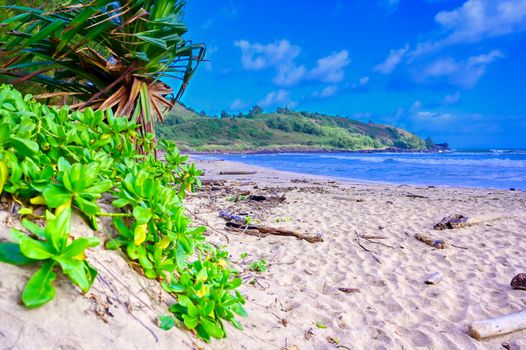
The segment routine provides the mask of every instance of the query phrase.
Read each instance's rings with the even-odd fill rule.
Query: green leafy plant
[[[237,290],[241,282],[236,271],[229,267],[228,253],[205,242],[203,234],[205,227],[193,227],[182,205],[186,193],[200,184],[198,177],[201,172],[182,155],[172,142],[164,143],[166,163],[157,160],[153,151],[157,148],[151,135],[139,138],[138,125],[122,117],[115,117],[112,110],[73,112],[66,107],[59,109],[45,106],[5,85],[1,85],[0,93],[0,194],[22,205],[21,213],[31,218],[38,207],[44,206],[48,211],[46,215],[47,225],[44,229],[28,220],[23,220],[23,224],[30,232],[29,236],[17,231],[13,234],[16,241],[0,244],[0,261],[21,264],[42,263],[41,268],[29,282],[23,297],[28,307],[36,307],[52,299],[57,267],[85,292],[90,286],[96,273],[84,258],[83,251],[96,243],[94,239],[81,238],[71,241],[69,237],[69,224],[73,210],[82,215],[92,228],[96,229],[98,216],[112,217],[117,235],[105,243],[108,249],[121,249],[137,269],[148,278],[155,279],[178,300],[171,308],[175,318],[205,340],[226,336],[222,321],[228,321],[241,328],[240,322],[233,315],[247,315],[242,306],[244,300]],[[103,196],[113,199],[113,212],[101,212],[99,202]],[[139,154],[136,147],[139,143],[151,153]],[[163,329],[169,327],[169,318],[160,320]],[[197,309],[199,314],[188,304],[189,299]]]
[[[57,183],[50,184],[43,189],[42,194],[47,206],[51,208],[55,208],[72,203],[82,212],[88,216],[94,216],[100,211],[96,201],[104,193],[113,187],[113,182],[108,179],[101,179],[99,176],[99,164],[95,162],[94,163],[84,164],[77,163],[72,165],[64,158],[60,158],[58,162],[58,168]]]
[[[98,246],[99,240],[95,237],[82,237],[71,240],[69,235],[71,226],[71,208],[67,207],[59,213],[55,215],[50,212],[46,212],[46,227],[42,228],[29,221],[24,221],[23,225],[35,238],[31,237],[16,229],[12,230],[12,235],[16,242],[0,243],[0,261],[18,265],[26,265],[40,262],[41,266],[37,272],[31,277],[26,285],[22,294],[22,301],[27,307],[32,308],[38,307],[52,300],[55,295],[55,289],[53,283],[56,277],[55,268],[58,265],[66,276],[84,292],[88,291],[96,276],[97,272],[85,259],[84,253],[87,248]]]
[[[248,316],[242,305],[246,302],[244,298],[237,290],[234,294],[230,293],[241,285],[241,278],[231,279],[232,271],[225,269],[222,263],[209,260],[204,262],[195,261],[189,270],[182,273],[177,283],[167,283],[163,285],[166,290],[178,294],[178,302],[170,308],[176,317],[182,321],[188,329],[195,330],[202,339],[209,341],[211,337],[222,338],[226,336],[222,319],[229,321],[238,329],[242,329],[241,325],[234,315]]]
[[[252,271],[260,273],[265,272],[267,269],[267,263],[265,259],[263,258],[264,259],[257,260],[249,264],[249,270]]]

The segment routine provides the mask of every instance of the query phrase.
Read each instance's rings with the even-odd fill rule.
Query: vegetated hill
[[[424,141],[419,137],[402,129],[386,125],[379,124],[365,123],[347,118],[328,116],[317,113],[297,112],[284,108],[278,108],[276,112],[270,113],[265,113],[257,107],[253,108],[248,114],[240,114],[232,117],[224,112],[222,118],[212,117],[198,113],[181,105],[177,105],[166,117],[163,124],[158,124],[156,128],[159,138],[175,140],[182,149],[192,151],[213,152],[230,151],[234,152],[255,151],[281,151],[334,150],[367,150],[393,148],[401,150],[422,150],[426,148]]]

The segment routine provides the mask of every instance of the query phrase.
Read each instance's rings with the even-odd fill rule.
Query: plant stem
[[[128,213],[110,213],[100,212],[96,214],[96,216],[113,217],[132,217],[132,214]]]

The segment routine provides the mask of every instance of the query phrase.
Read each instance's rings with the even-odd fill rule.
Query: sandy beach
[[[280,226],[314,235],[321,233],[324,243],[310,243],[290,237],[273,236],[259,237],[228,233],[228,246],[234,260],[238,260],[242,251],[251,254],[247,260],[265,258],[269,265],[268,272],[255,275],[256,285],[245,284],[241,290],[248,296],[247,308],[250,314],[244,333],[233,333],[228,339],[217,344],[217,348],[234,349],[329,349],[334,348],[371,349],[499,349],[506,342],[513,349],[526,349],[526,332],[522,331],[488,340],[476,341],[466,334],[467,328],[471,322],[523,310],[526,303],[526,291],[512,290],[509,284],[514,275],[526,271],[524,229],[526,225],[526,196],[525,192],[459,188],[393,185],[360,184],[268,170],[224,161],[199,161],[200,167],[206,171],[206,178],[226,180],[227,186],[197,194],[189,200],[191,210],[216,230],[210,232],[210,239],[225,244],[225,236],[214,231],[223,229],[225,222],[216,215],[220,209],[235,213],[244,212],[267,226]],[[434,231],[432,226],[446,216],[459,213],[468,216],[471,226],[453,230]],[[270,196],[285,195],[286,201],[270,203],[249,201],[230,202],[224,199],[243,191]],[[415,233],[423,233],[455,244],[444,249],[436,249],[414,239]],[[234,176],[218,175],[222,170],[256,170],[254,175]],[[444,278],[436,285],[424,285],[425,276],[440,271]],[[360,292],[344,293],[337,288],[357,288]],[[369,236],[378,236],[386,239],[362,239]]]
[[[61,276],[57,281],[57,298],[43,308],[27,311],[19,303],[20,290],[34,268],[21,268],[1,263],[2,278],[0,284],[0,349],[93,349],[97,348],[134,349],[392,349],[526,349],[526,330],[481,341],[474,340],[466,332],[472,322],[526,309],[526,291],[512,290],[509,284],[514,275],[526,271],[525,259],[526,193],[518,191],[357,183],[269,170],[226,161],[197,160],[198,166],[206,172],[207,185],[187,198],[189,214],[194,223],[207,226],[207,241],[227,246],[233,262],[245,281],[240,290],[246,297],[249,317],[241,319],[245,329],[242,333],[228,326],[228,339],[205,344],[187,332],[176,329],[166,332],[155,326],[155,318],[165,312],[172,299],[162,291],[158,283],[139,276],[117,252],[98,248],[88,253],[88,257],[100,273],[89,293],[84,296]],[[220,210],[250,216],[255,224],[284,228],[323,238],[323,242],[312,243],[287,236],[256,236],[225,230],[225,222],[218,214]],[[450,214],[462,214],[468,217],[469,227],[439,231],[432,228],[434,224]],[[417,232],[449,242],[445,249],[436,249],[415,239]],[[0,238],[9,239],[8,227],[18,225],[3,211]],[[260,259],[267,260],[267,271],[260,273],[250,271],[249,264]],[[436,272],[442,273],[442,281],[435,285],[424,284],[425,277]],[[73,232],[77,235],[90,234],[90,230],[78,219]],[[108,220],[103,222],[99,237],[107,239],[110,228]],[[247,175],[220,175],[221,171],[256,171]],[[264,201],[247,200],[249,194],[266,196]]]

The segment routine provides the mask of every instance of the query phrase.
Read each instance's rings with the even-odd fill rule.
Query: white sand
[[[240,290],[247,298],[248,318],[241,320],[245,327],[243,332],[228,328],[229,337],[206,346],[189,333],[179,330],[164,332],[155,326],[155,316],[166,312],[166,301],[171,301],[156,282],[142,278],[115,252],[97,249],[89,254],[90,261],[99,269],[99,275],[88,295],[84,296],[65,279],[57,279],[57,299],[40,309],[27,311],[19,303],[20,293],[33,268],[22,268],[0,263],[0,349],[146,349],[191,349],[197,347],[216,349],[337,349],[405,349],[500,349],[505,341],[514,349],[526,349],[526,330],[477,342],[466,334],[467,326],[474,321],[526,309],[526,291],[512,290],[508,283],[518,272],[526,272],[526,192],[416,186],[357,184],[260,169],[256,175],[222,176],[217,173],[223,169],[252,169],[247,166],[229,162],[200,161],[199,165],[207,171],[206,178],[227,179],[228,189],[200,191],[187,200],[196,224],[205,222],[210,226],[208,240],[226,244],[226,237],[233,261],[238,261],[242,251],[251,255],[237,266],[247,281],[256,276],[255,285],[245,283]],[[293,229],[310,234],[323,233],[324,243],[313,243],[282,236],[255,237],[224,231],[224,221],[217,216],[219,208],[235,212],[246,211],[259,223]],[[286,201],[273,203],[231,202],[226,198],[247,189],[256,194],[286,194]],[[434,231],[431,226],[444,217],[456,212],[471,217],[472,226],[456,230]],[[425,233],[467,249],[453,247],[437,250],[413,239],[414,233]],[[248,262],[264,257],[269,263],[268,271],[259,275],[248,271]],[[356,235],[385,235],[381,245],[359,239],[365,250],[356,242]],[[436,271],[443,273],[443,280],[437,285],[424,285],[425,276]],[[7,238],[6,212],[0,213],[0,238]],[[90,230],[77,221],[75,234],[90,234]],[[361,289],[359,293],[344,293],[337,290],[341,287]],[[93,312],[98,305],[102,317]],[[418,195],[426,198],[412,198],[407,195]]]

